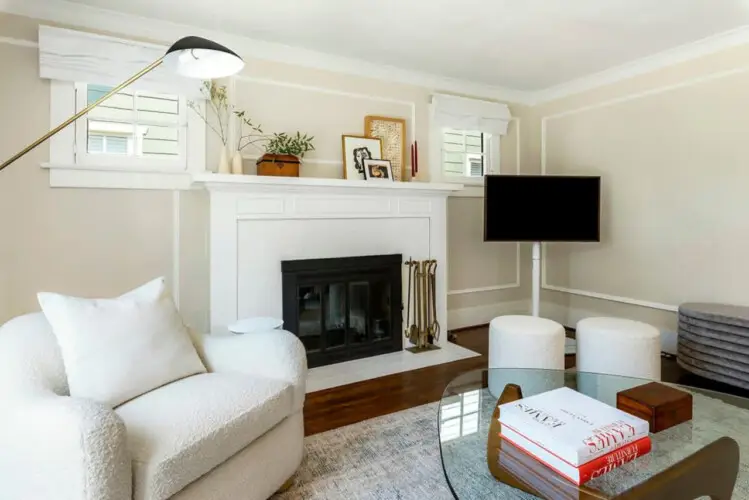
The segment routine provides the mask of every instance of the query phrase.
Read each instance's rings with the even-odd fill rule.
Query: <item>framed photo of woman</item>
[[[364,173],[366,181],[377,181],[394,182],[394,176],[392,166],[390,160],[374,159],[364,159]]]
[[[344,135],[342,138],[342,148],[344,173],[344,178],[356,180],[365,180],[364,160],[371,159],[380,159],[382,152],[382,144],[380,139],[361,136]]]

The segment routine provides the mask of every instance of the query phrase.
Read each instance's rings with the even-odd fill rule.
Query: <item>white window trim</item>
[[[465,188],[450,195],[454,197],[484,197],[484,191],[485,177],[477,178],[478,177],[446,175],[444,172],[442,162],[442,147],[443,135],[445,128],[438,126],[432,122],[430,137],[430,164],[437,166],[434,171],[430,176],[432,182],[436,182],[454,184],[463,184]],[[495,134],[491,134],[491,138],[489,142],[488,149],[485,153],[485,175],[492,174],[500,174],[501,160],[500,146],[501,136]]]
[[[206,172],[206,131],[204,122],[192,110],[185,107],[187,113],[186,148],[186,167],[162,166],[151,164],[130,167],[108,161],[103,156],[101,162],[88,161],[84,164],[76,163],[74,154],[76,127],[71,125],[50,139],[50,162],[40,165],[50,170],[50,187],[108,188],[131,189],[190,189],[194,175]],[[50,129],[58,125],[76,112],[76,100],[75,83],[66,81],[50,80]]]

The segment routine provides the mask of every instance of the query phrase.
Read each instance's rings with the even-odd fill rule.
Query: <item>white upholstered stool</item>
[[[490,324],[489,337],[489,368],[531,368],[564,370],[565,334],[564,327],[557,322],[544,318],[529,316],[511,315],[494,318]]]
[[[565,331],[562,325],[551,320],[536,316],[499,316],[491,321],[489,335],[489,368],[503,368],[503,370],[490,370],[488,382],[489,392],[495,397],[499,397],[506,384],[513,383],[520,385],[525,397],[562,387],[564,382]],[[552,370],[560,370],[556,372],[535,372],[524,370],[529,368]],[[515,367],[519,370],[509,370]]]
[[[576,366],[578,371],[583,372],[606,374],[658,380],[661,378],[660,333],[658,329],[646,323],[621,318],[593,317],[579,321],[576,328],[577,354]]]

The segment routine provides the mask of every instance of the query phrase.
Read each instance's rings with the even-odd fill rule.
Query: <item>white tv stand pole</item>
[[[540,316],[540,301],[541,279],[541,242],[533,242],[532,251],[532,315],[536,317]]]

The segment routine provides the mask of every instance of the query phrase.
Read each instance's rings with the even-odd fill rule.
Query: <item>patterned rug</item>
[[[305,439],[306,455],[292,488],[283,494],[274,496],[276,500],[324,499],[329,500],[422,500],[426,499],[449,500],[453,498],[445,481],[440,459],[437,428],[438,403],[432,403],[311,436]]]

